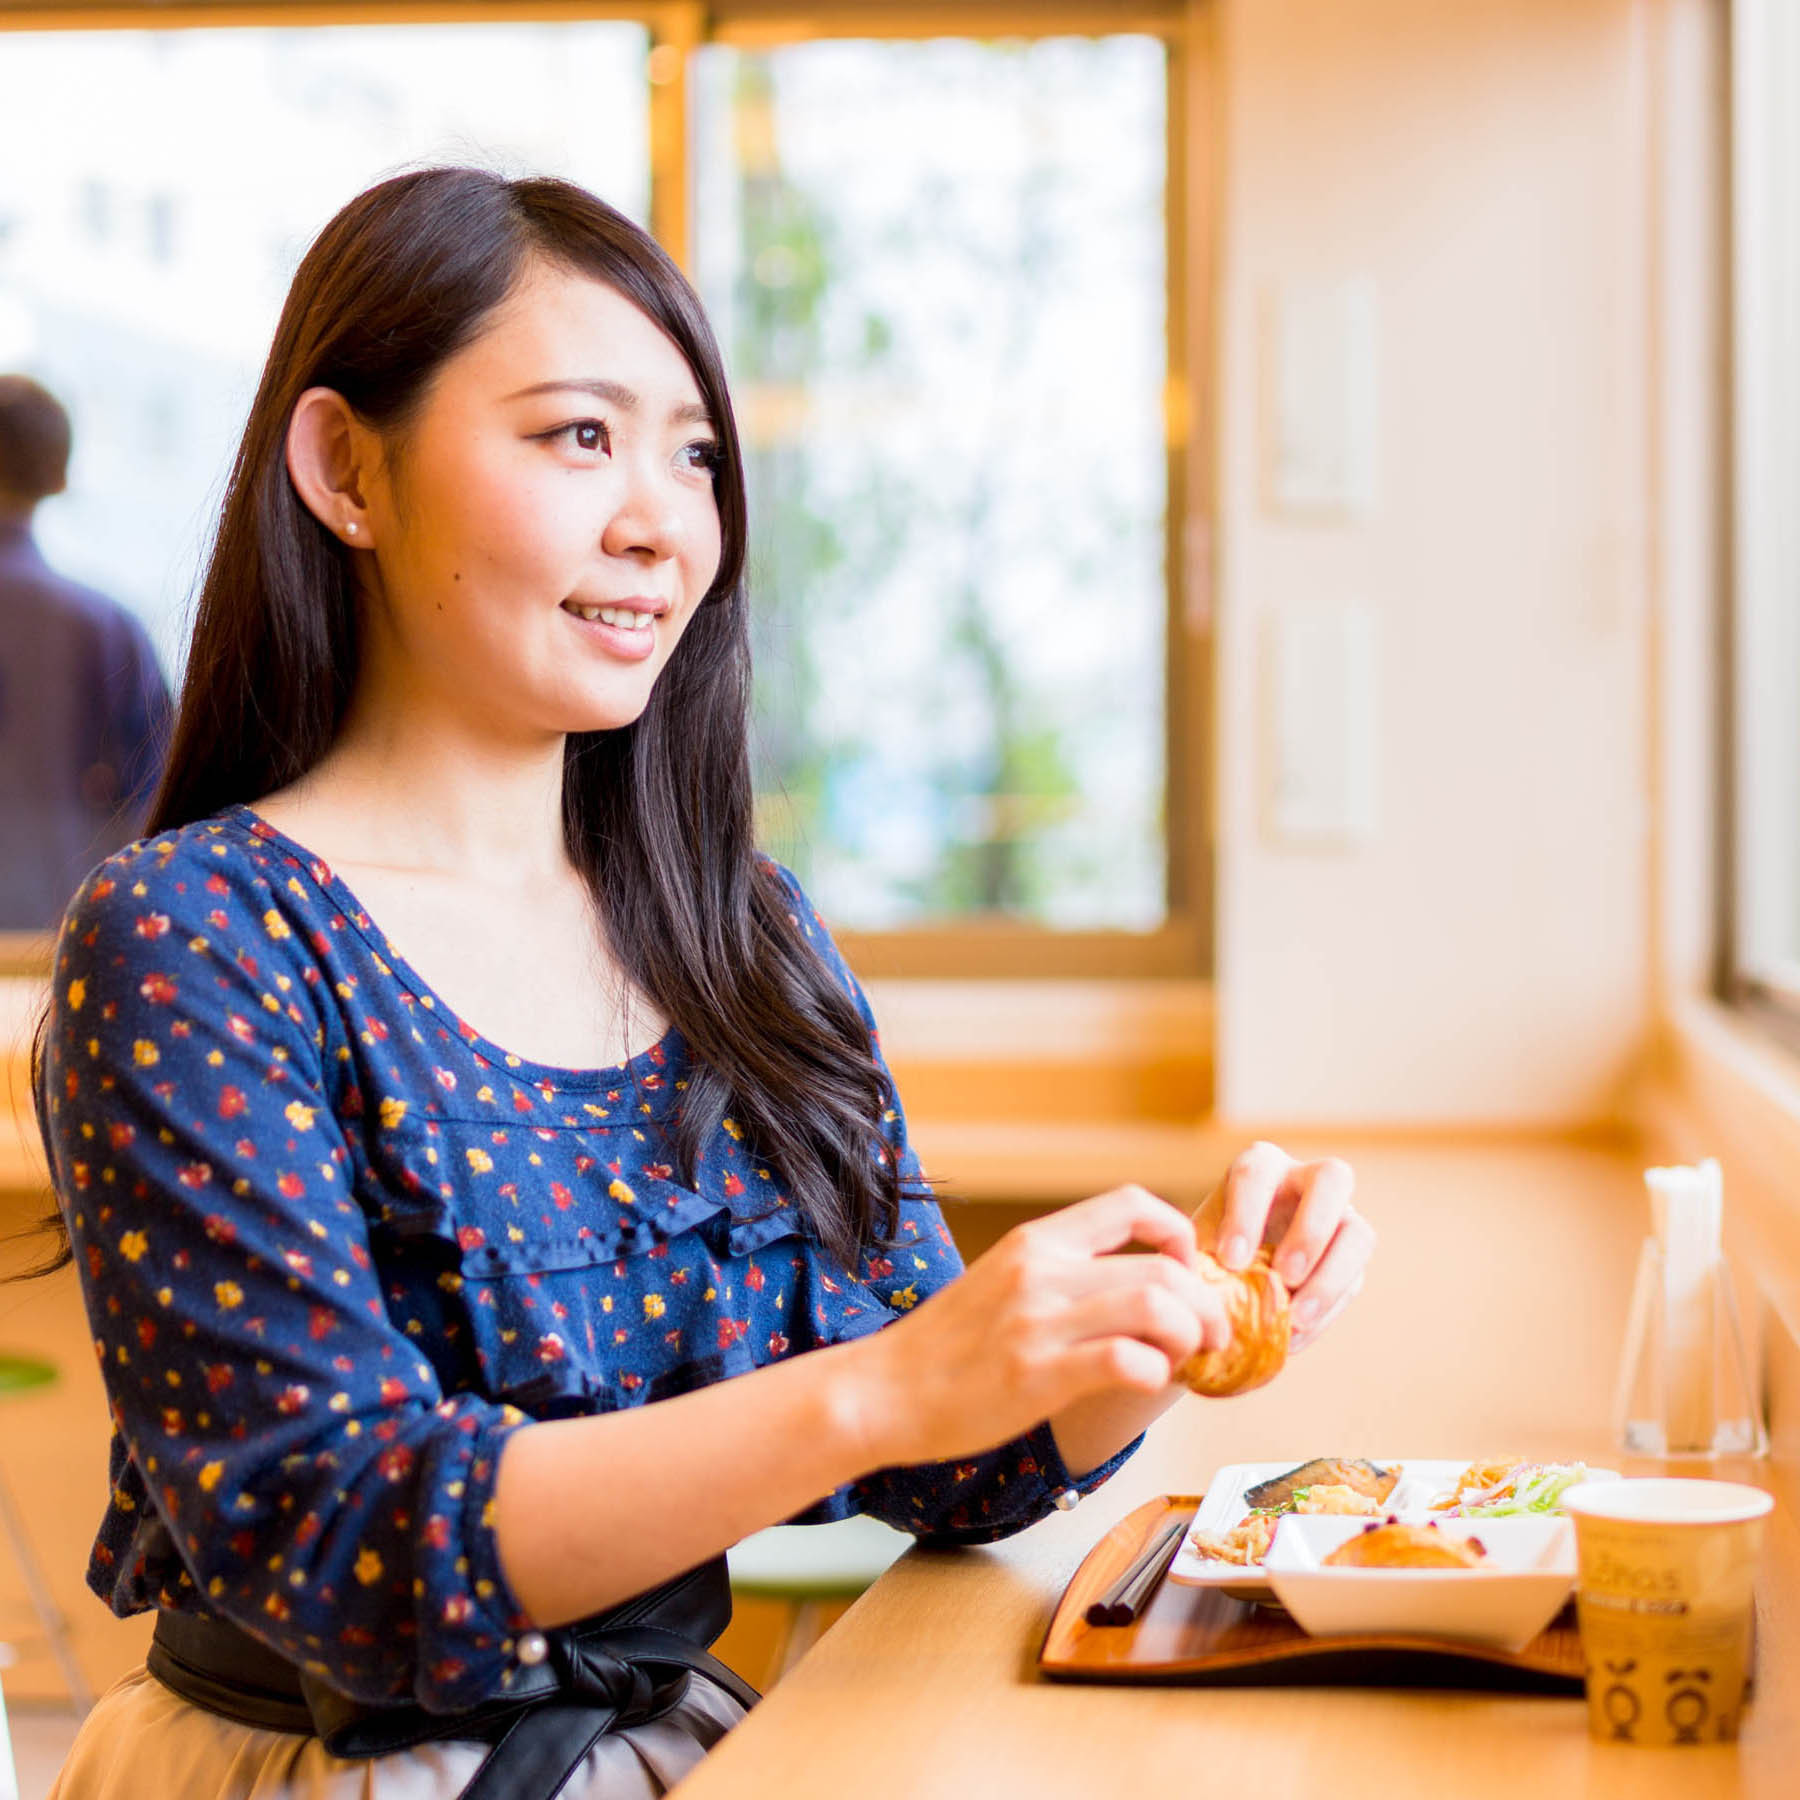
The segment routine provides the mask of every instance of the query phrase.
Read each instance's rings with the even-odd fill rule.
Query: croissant
[[[1207,1253],[1200,1252],[1198,1270],[1203,1280],[1224,1290],[1232,1336],[1223,1349],[1194,1352],[1175,1370],[1175,1376],[1198,1394],[1210,1397],[1226,1397],[1249,1391],[1273,1379],[1285,1364],[1290,1338],[1289,1298],[1285,1285],[1272,1268],[1266,1251],[1241,1273],[1228,1270]]]

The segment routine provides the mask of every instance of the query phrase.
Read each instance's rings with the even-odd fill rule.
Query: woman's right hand
[[[1174,1368],[1198,1348],[1224,1348],[1231,1330],[1222,1300],[1196,1273],[1195,1225],[1184,1213],[1138,1186],[1125,1186],[1016,1227],[952,1281],[903,1319],[852,1346],[860,1358],[853,1403],[874,1467],[968,1456],[994,1447],[1077,1401],[1107,1390],[1153,1396],[1169,1386]],[[1113,1254],[1134,1243],[1151,1254]]]

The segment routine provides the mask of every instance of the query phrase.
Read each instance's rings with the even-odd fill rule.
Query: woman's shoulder
[[[136,994],[146,983],[171,985],[179,974],[203,963],[217,970],[232,969],[237,982],[272,987],[285,1001],[309,961],[308,945],[329,909],[317,885],[291,854],[257,833],[245,809],[235,809],[137,840],[96,866],[77,890],[65,913],[56,947],[57,993],[74,981],[76,992],[103,990]]]
[[[287,918],[317,901],[319,871],[309,870],[245,809],[235,808],[134,841],[96,866],[78,889],[65,914],[63,934],[122,934],[152,942],[178,928],[228,930],[238,921],[262,924],[271,906]]]
[[[811,899],[799,878],[792,869],[767,854],[759,853],[757,859],[758,872],[773,890],[778,903],[784,907],[790,922],[798,933],[834,964],[840,959],[825,917]]]
[[[766,853],[758,852],[756,858],[756,871],[788,911],[791,921],[804,933],[823,930],[823,922],[792,869]]]
[[[759,873],[771,885],[793,929],[817,957],[848,995],[873,1031],[874,1021],[867,997],[836,942],[822,913],[814,904],[794,871],[766,854],[758,854]]]

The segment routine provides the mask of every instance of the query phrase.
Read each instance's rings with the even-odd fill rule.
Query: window
[[[1736,0],[1732,12],[1734,403],[1734,902],[1732,962],[1739,989],[1800,1007],[1800,505],[1800,165],[1800,119],[1793,102],[1800,89],[1800,11],[1784,0]]]
[[[694,269],[730,362],[750,450],[764,838],[792,861],[833,920],[874,930],[966,916],[1013,916],[1065,927],[1151,929],[1164,919],[1162,814],[1165,459],[1164,49],[1153,38],[805,42],[771,50],[706,49],[696,63]]]
[[[52,562],[137,609],[177,677],[206,535],[286,282],[312,234],[351,193],[401,166],[446,159],[569,175],[656,229],[692,272],[719,330],[742,416],[752,492],[759,828],[773,851],[795,864],[869,973],[1200,974],[1204,903],[1194,746],[1199,652],[1179,605],[1188,423],[1180,157],[1184,4],[1117,9],[1068,0],[934,15],[963,36],[927,35],[929,11],[831,3],[785,23],[765,4],[698,7],[647,3],[595,21],[439,22],[295,25],[281,3],[235,9],[231,28],[117,30],[114,8],[85,29],[0,33],[0,366],[27,368],[69,404],[77,435],[71,492],[42,509],[39,539]]]

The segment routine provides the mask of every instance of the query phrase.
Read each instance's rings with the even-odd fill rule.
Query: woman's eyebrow
[[[604,378],[567,378],[552,380],[531,385],[505,397],[509,401],[556,392],[579,392],[608,402],[623,411],[634,412],[639,408],[639,396],[627,386]],[[693,424],[711,425],[711,413],[703,403],[689,403],[673,409],[670,422],[680,425]]]

